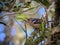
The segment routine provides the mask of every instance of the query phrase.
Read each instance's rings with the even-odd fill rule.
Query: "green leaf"
[[[44,22],[42,22],[42,31],[44,31]]]
[[[20,21],[23,20],[21,21],[25,21],[30,17],[28,15],[24,14],[17,14],[15,18]]]
[[[44,18],[42,16],[42,21],[40,25],[39,23],[39,27],[41,28],[39,28],[42,32],[43,34],[45,30],[45,25]]]

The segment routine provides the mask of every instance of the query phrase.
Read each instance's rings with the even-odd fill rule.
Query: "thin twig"
[[[26,34],[26,32],[25,30],[20,23],[15,19],[14,19],[23,30]]]
[[[14,15],[15,16],[17,14],[21,14],[28,11],[38,7],[37,5],[37,7],[33,7],[21,12],[20,11],[16,12],[8,12],[4,14],[6,15]]]
[[[28,37],[27,32],[27,28],[26,23],[25,21],[25,25],[26,37],[26,42],[27,40],[27,35]]]

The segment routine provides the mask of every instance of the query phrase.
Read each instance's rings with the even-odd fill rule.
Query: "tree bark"
[[[59,23],[60,18],[59,20],[60,17],[60,0],[56,0],[55,3],[55,19],[54,24],[56,27]]]

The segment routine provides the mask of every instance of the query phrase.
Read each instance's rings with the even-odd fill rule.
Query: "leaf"
[[[29,16],[25,14],[17,14],[15,18],[20,21],[20,20],[25,21],[29,18]]]
[[[41,26],[42,24],[42,30],[44,33],[44,22],[42,22]]]
[[[42,32],[43,34],[45,30],[45,25],[44,18],[42,16],[42,21],[40,25],[39,23],[39,27],[41,28],[39,28]]]

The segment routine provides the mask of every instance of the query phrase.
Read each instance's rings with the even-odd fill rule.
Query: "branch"
[[[20,11],[16,12],[5,12],[5,15],[11,15],[16,16],[16,14],[21,14],[28,11],[38,7],[37,5],[37,7],[33,7],[21,12]]]
[[[15,19],[14,19],[23,30],[26,34],[26,32],[25,30],[20,23]],[[19,27],[19,29],[20,29],[20,28]]]
[[[49,7],[47,10],[48,13],[54,5],[55,3],[54,1]]]

